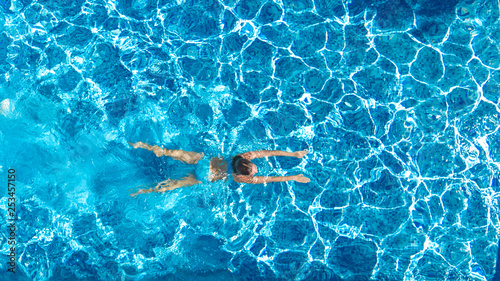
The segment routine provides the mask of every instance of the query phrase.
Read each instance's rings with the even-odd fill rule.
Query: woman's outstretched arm
[[[276,150],[260,150],[258,151],[252,151],[241,154],[241,157],[250,160],[257,158],[267,157],[272,156],[285,156],[301,158],[309,152],[307,150],[301,151],[291,152]]]
[[[272,182],[297,181],[296,182],[306,183],[310,182],[310,178],[304,177],[301,173],[300,175],[286,176],[275,176],[267,177],[257,176],[241,175],[233,174],[233,178],[236,182],[245,183],[256,184],[260,184]]]

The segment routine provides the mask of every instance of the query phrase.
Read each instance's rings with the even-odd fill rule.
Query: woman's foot
[[[129,142],[127,143],[135,149],[137,149],[138,148],[141,143],[142,145],[142,142],[132,143],[133,142]]]

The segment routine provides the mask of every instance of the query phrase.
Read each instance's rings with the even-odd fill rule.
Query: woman
[[[209,160],[203,158],[205,154],[188,151],[178,150],[170,150],[157,146],[152,146],[143,142],[129,143],[134,149],[141,148],[154,152],[157,157],[165,156],[169,156],[184,163],[196,165],[195,170],[195,174],[191,174],[179,180],[168,179],[157,184],[155,188],[141,189],[130,196],[135,196],[139,194],[154,192],[163,192],[186,186],[190,186],[207,181],[214,182],[218,180],[226,180],[230,171],[227,167],[227,162],[221,157],[214,157]],[[288,152],[282,151],[272,151],[263,150],[247,152],[236,156],[232,159],[231,167],[233,179],[237,182],[244,183],[259,184],[271,182],[294,181],[305,183],[310,182],[310,179],[301,175],[264,177],[255,175],[258,171],[256,165],[251,162],[252,159],[273,156],[285,156],[301,158],[309,152],[307,151]]]

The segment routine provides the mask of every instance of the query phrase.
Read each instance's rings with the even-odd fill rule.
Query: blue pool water
[[[494,280],[500,228],[498,209],[500,150],[500,42],[499,1],[486,0],[374,0],[279,0],[275,1],[253,0],[108,0],[0,0],[0,167],[1,175],[0,280],[431,280]],[[139,188],[186,174],[186,167],[167,157],[160,158],[145,150],[133,150],[126,142],[138,142],[226,157],[253,150],[310,150],[304,159],[277,157],[256,159],[260,175],[304,175],[312,179],[306,184],[292,182],[261,185],[238,184],[232,181],[201,184],[161,194],[128,196]],[[15,197],[16,236],[10,240],[8,203]],[[15,273],[9,272],[10,241],[16,241]],[[15,173],[15,194],[8,194],[8,178]]]

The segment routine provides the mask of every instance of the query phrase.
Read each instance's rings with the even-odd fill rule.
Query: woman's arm
[[[233,174],[233,179],[237,182],[243,183],[258,184],[273,182],[295,181],[303,183],[307,183],[310,182],[310,178],[304,177],[301,173],[300,175],[286,176],[277,176],[265,177],[257,176],[241,175]]]
[[[275,150],[261,150],[259,151],[252,151],[241,154],[241,157],[250,160],[257,158],[267,157],[272,156],[285,156],[301,158],[306,154],[309,152],[307,150],[294,152],[290,152]]]

